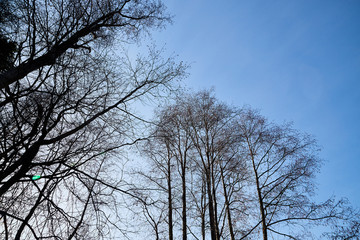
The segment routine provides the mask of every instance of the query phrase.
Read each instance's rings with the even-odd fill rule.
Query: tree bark
[[[206,210],[206,182],[204,178],[203,179],[201,198],[201,225],[202,239],[205,240],[206,238],[205,224]]]
[[[210,173],[210,168],[209,166],[206,170],[206,180],[207,190],[209,202],[208,206],[209,212],[210,223],[211,233],[211,239],[214,240],[218,240],[218,236],[216,222],[214,211],[214,202],[212,194],[212,183]]]
[[[221,175],[223,187],[225,201],[225,205],[226,209],[228,223],[230,235],[230,239],[233,240],[235,240],[235,238],[232,223],[230,207],[229,198],[227,191],[225,182],[224,177],[223,168],[221,168]]]
[[[168,190],[168,222],[169,236],[169,240],[173,240],[173,220],[172,216],[173,216],[172,196],[172,192],[171,175],[171,160],[169,156],[168,160],[168,164],[167,168],[168,174],[167,178]],[[170,154],[169,151],[170,151],[168,147],[168,155]]]
[[[265,211],[261,191],[259,179],[256,167],[254,157],[254,153],[253,153],[251,148],[249,147],[250,152],[251,156],[254,173],[255,175],[257,192],[258,196],[259,208],[261,215],[262,230],[263,240],[268,240],[267,232],[267,228]]]
[[[220,233],[218,220],[217,209],[217,203],[215,182],[214,165],[214,161],[211,161],[211,168],[212,190],[213,203],[214,215],[215,230],[216,234],[216,239],[219,240],[220,238]]]
[[[186,206],[187,208],[186,199],[186,175],[185,162],[184,165],[182,167],[182,206],[182,223],[183,227],[182,228],[183,240],[187,240],[187,211]]]

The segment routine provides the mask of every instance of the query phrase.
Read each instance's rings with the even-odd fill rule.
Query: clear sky
[[[167,51],[179,54],[179,59],[191,63],[190,76],[185,82],[187,86],[195,90],[214,87],[216,95],[220,100],[240,107],[246,104],[261,110],[262,114],[276,122],[293,121],[295,128],[313,134],[318,140],[322,148],[321,157],[326,161],[318,177],[319,199],[323,200],[332,195],[348,197],[353,205],[360,208],[360,0],[354,0],[276,0],[272,1],[244,0],[166,0],[169,12],[175,15],[174,23],[161,32],[151,35],[158,46],[166,45]]]

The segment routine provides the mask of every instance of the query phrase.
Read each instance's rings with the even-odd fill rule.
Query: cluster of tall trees
[[[312,199],[315,190],[314,178],[319,169],[321,162],[318,156],[318,146],[312,137],[295,130],[288,124],[279,125],[270,122],[256,111],[248,107],[240,109],[232,107],[220,102],[208,90],[191,94],[183,94],[174,103],[164,106],[157,114],[156,123],[152,130],[152,136],[147,143],[142,146],[143,151],[148,160],[147,171],[138,173],[147,182],[142,193],[149,198],[143,204],[147,221],[152,228],[155,239],[210,239],[214,240],[225,239],[312,239],[313,226],[327,226],[338,232],[321,235],[336,239],[359,239],[359,229],[358,214],[347,205],[345,200],[336,201],[332,199],[320,204],[314,203]]]
[[[119,50],[126,44],[138,42],[142,36],[154,28],[161,28],[171,20],[162,1],[153,0],[0,0],[0,239],[140,239],[149,234],[156,239],[274,239],[287,238],[304,239],[306,222],[333,226],[333,230],[328,236],[332,239],[358,238],[359,230],[358,214],[341,201],[330,200],[321,204],[313,204],[310,197],[314,189],[312,180],[319,167],[316,144],[313,139],[292,129],[290,125],[276,125],[269,122],[257,112],[250,109],[236,109],[218,102],[211,93],[184,94],[174,103],[159,109],[156,120],[144,131],[133,106],[143,100],[161,97],[177,89],[175,82],[186,75],[186,65],[177,62],[172,58],[163,58],[161,52],[150,49],[148,55],[134,58]],[[143,154],[140,160],[143,168],[131,173],[125,166],[130,147],[140,147]]]

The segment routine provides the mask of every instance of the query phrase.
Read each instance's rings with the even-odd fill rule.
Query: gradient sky
[[[272,1],[242,0],[165,0],[169,12],[175,15],[174,23],[161,32],[154,33],[152,37],[158,46],[164,46],[168,52],[178,54],[180,59],[191,64],[190,77],[185,80],[186,85],[194,90],[214,87],[216,95],[220,100],[240,107],[246,104],[261,110],[262,114],[275,122],[292,121],[295,128],[314,135],[322,147],[321,157],[326,161],[318,177],[319,199],[324,200],[332,195],[349,198],[353,206],[360,207],[360,0],[354,0],[300,0],[276,0]]]

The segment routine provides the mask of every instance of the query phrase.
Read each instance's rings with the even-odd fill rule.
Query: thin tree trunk
[[[223,187],[224,192],[225,204],[227,214],[228,226],[229,226],[230,238],[231,240],[235,240],[233,229],[233,227],[232,223],[230,207],[229,200],[227,192],[224,178],[223,169],[222,167],[221,169],[221,175]]]
[[[203,179],[202,189],[201,202],[201,214],[202,220],[201,224],[202,238],[204,240],[206,239],[205,222],[206,212],[206,182],[204,178]]]
[[[208,167],[206,171],[206,181],[208,197],[209,202],[208,206],[209,210],[210,226],[211,230],[211,239],[214,240],[218,240],[217,237],[216,224],[214,212],[214,203],[212,193],[212,188],[210,172],[210,167]]]
[[[217,202],[216,193],[215,182],[214,165],[213,160],[211,166],[211,170],[212,188],[212,192],[214,208],[214,219],[216,235],[216,239],[219,240],[220,238],[220,233],[218,221],[217,208]]]
[[[185,161],[182,167],[182,206],[182,224],[183,240],[187,240],[187,218],[186,201],[186,172],[185,166],[186,162]]]
[[[263,240],[268,240],[267,231],[266,218],[263,201],[259,180],[254,158],[254,155],[249,145],[249,148],[251,156],[253,168],[255,176],[256,182],[257,193],[258,195],[259,207],[261,215],[262,230]]]
[[[168,222],[169,236],[169,240],[173,240],[173,221],[172,217],[173,213],[172,200],[172,194],[171,175],[171,160],[169,156],[167,169],[168,173],[167,179],[168,189]],[[168,154],[170,157],[169,149],[168,147]]]

